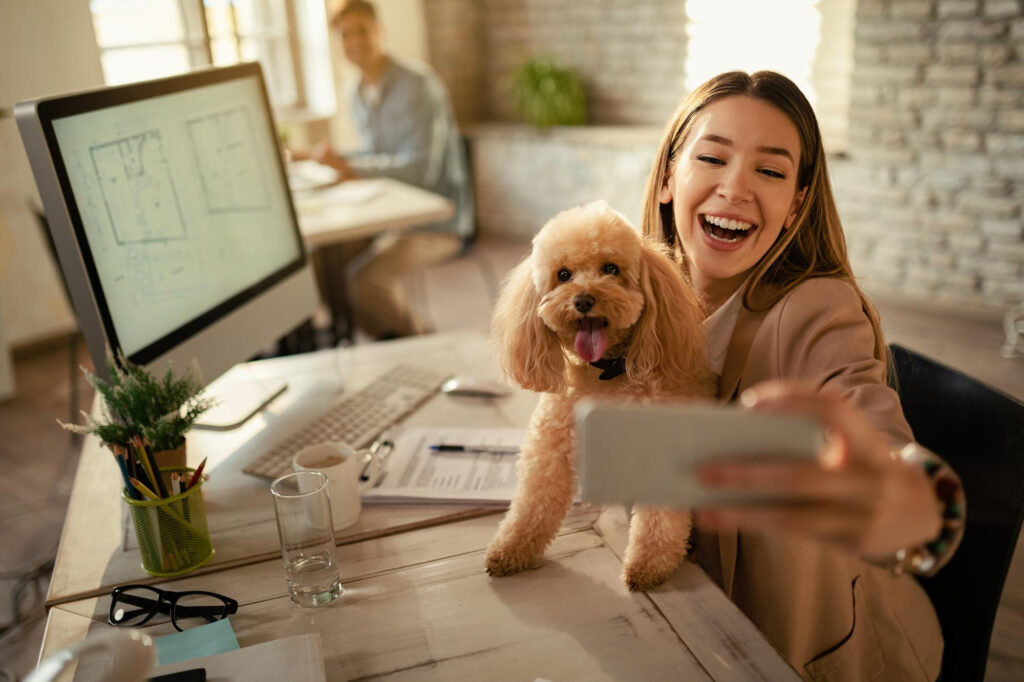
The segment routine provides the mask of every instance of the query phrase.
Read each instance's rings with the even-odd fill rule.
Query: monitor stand
[[[226,373],[210,384],[203,392],[204,397],[213,398],[216,404],[201,416],[194,425],[195,428],[224,431],[236,428],[244,423],[287,389],[287,382],[278,378],[265,378],[259,379],[246,376],[239,366]]]

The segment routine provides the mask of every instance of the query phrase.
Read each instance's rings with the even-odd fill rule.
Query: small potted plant
[[[169,368],[161,379],[157,379],[144,369],[121,356],[115,363],[113,356],[107,358],[110,380],[105,380],[83,368],[87,380],[103,398],[102,414],[98,419],[83,411],[85,424],[81,425],[59,422],[63,428],[81,434],[94,434],[110,447],[128,447],[133,437],[141,436],[151,449],[160,468],[185,466],[185,435],[198,418],[214,404],[212,399],[199,397],[203,386],[188,370],[179,378]]]
[[[585,93],[581,78],[575,71],[559,66],[549,59],[534,58],[527,61],[519,70],[513,82],[513,92],[519,109],[526,122],[539,128],[562,125],[585,125],[587,117]]]

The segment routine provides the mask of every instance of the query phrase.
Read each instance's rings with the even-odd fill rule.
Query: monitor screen
[[[53,119],[54,136],[79,213],[85,240],[120,348],[129,358],[183,326],[302,258],[301,245],[291,227],[292,219],[287,187],[275,180],[277,148],[257,77],[250,76]]]
[[[153,370],[161,363],[198,361],[208,380],[244,360],[309,317],[318,303],[291,199],[260,66],[252,63],[200,71],[164,79],[52,97],[17,104],[15,113],[78,318],[98,370],[103,375],[107,348]]]

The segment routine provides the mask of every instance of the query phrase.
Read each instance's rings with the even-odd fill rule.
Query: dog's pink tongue
[[[591,318],[587,318],[582,321],[581,327],[575,339],[575,349],[578,355],[587,362],[594,362],[601,359],[607,347],[607,339],[604,327],[600,322]]]

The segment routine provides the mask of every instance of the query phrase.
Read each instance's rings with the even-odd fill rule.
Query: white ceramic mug
[[[330,494],[333,524],[336,531],[351,526],[358,520],[361,509],[361,496],[376,484],[382,472],[380,455],[367,450],[355,451],[348,443],[338,442],[329,442],[308,447],[297,453],[293,458],[293,470],[298,471],[321,471],[328,476],[328,489]],[[371,465],[368,481],[360,482],[360,477],[367,463]]]

